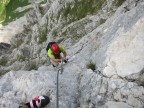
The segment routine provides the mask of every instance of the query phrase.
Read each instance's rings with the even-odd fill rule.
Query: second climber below
[[[66,64],[67,61],[66,56],[67,58],[67,54],[64,48],[60,45],[55,42],[49,42],[46,48],[48,56],[49,57],[51,62],[53,66],[54,67],[58,66],[60,62],[64,61]],[[61,52],[63,55],[64,56],[61,56]]]

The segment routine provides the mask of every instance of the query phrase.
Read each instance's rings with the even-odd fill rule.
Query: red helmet
[[[53,52],[53,53],[58,54],[60,53],[60,49],[58,45],[59,44],[54,43],[56,44],[52,44],[51,49]]]

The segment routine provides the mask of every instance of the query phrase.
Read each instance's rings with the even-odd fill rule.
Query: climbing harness
[[[63,69],[63,62],[62,60],[60,68],[56,68],[58,69],[57,76],[57,86],[56,99],[57,99],[56,102],[56,108],[59,108],[59,71],[62,75]]]

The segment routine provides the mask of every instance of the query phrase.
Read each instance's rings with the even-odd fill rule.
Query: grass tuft
[[[106,19],[101,18],[100,20],[100,24],[101,24],[105,23]]]
[[[12,49],[17,48],[25,41],[20,37],[18,39],[17,36],[14,40],[14,37],[11,41],[11,48],[14,48]]]
[[[5,66],[7,63],[8,62],[6,58],[2,58],[0,61],[0,65],[3,66]]]
[[[90,69],[94,71],[95,69],[96,71],[96,67],[94,63],[90,61],[86,66],[88,70],[89,69]]]
[[[115,0],[113,1],[113,5],[114,5],[118,7],[122,5],[124,1],[127,1],[125,0]]]
[[[39,34],[38,37],[38,43],[41,44],[47,40],[48,28],[47,29],[48,23],[48,18],[46,18],[46,22],[44,26],[42,27],[38,27]]]
[[[32,61],[34,62],[29,63],[28,66],[28,71],[35,70],[39,69],[38,68],[37,64],[35,63],[37,62]]]
[[[69,3],[70,4],[66,4],[66,8],[65,6],[63,10],[61,10],[63,14],[63,15],[66,19],[68,23],[76,21],[81,19],[87,16],[88,15],[92,15],[97,13],[102,7],[102,6],[105,2],[105,0],[74,0],[75,4],[74,2],[74,5]]]
[[[25,61],[26,59],[27,58],[23,55],[19,55],[21,54],[17,55],[17,60],[20,61]]]
[[[0,70],[0,76],[1,76],[7,73],[9,71],[7,70]]]

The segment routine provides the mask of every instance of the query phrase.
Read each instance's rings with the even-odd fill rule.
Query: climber
[[[55,42],[49,42],[46,48],[46,49],[48,56],[49,57],[51,62],[53,66],[54,67],[58,66],[60,62],[65,61],[63,62],[67,63],[68,59],[66,59],[67,55],[66,51],[64,49],[61,45],[59,45]],[[63,53],[63,57],[62,57],[60,53]]]
[[[44,108],[50,101],[49,97],[45,96],[39,96],[33,99],[29,102],[24,104],[20,104],[19,107],[20,108]]]

